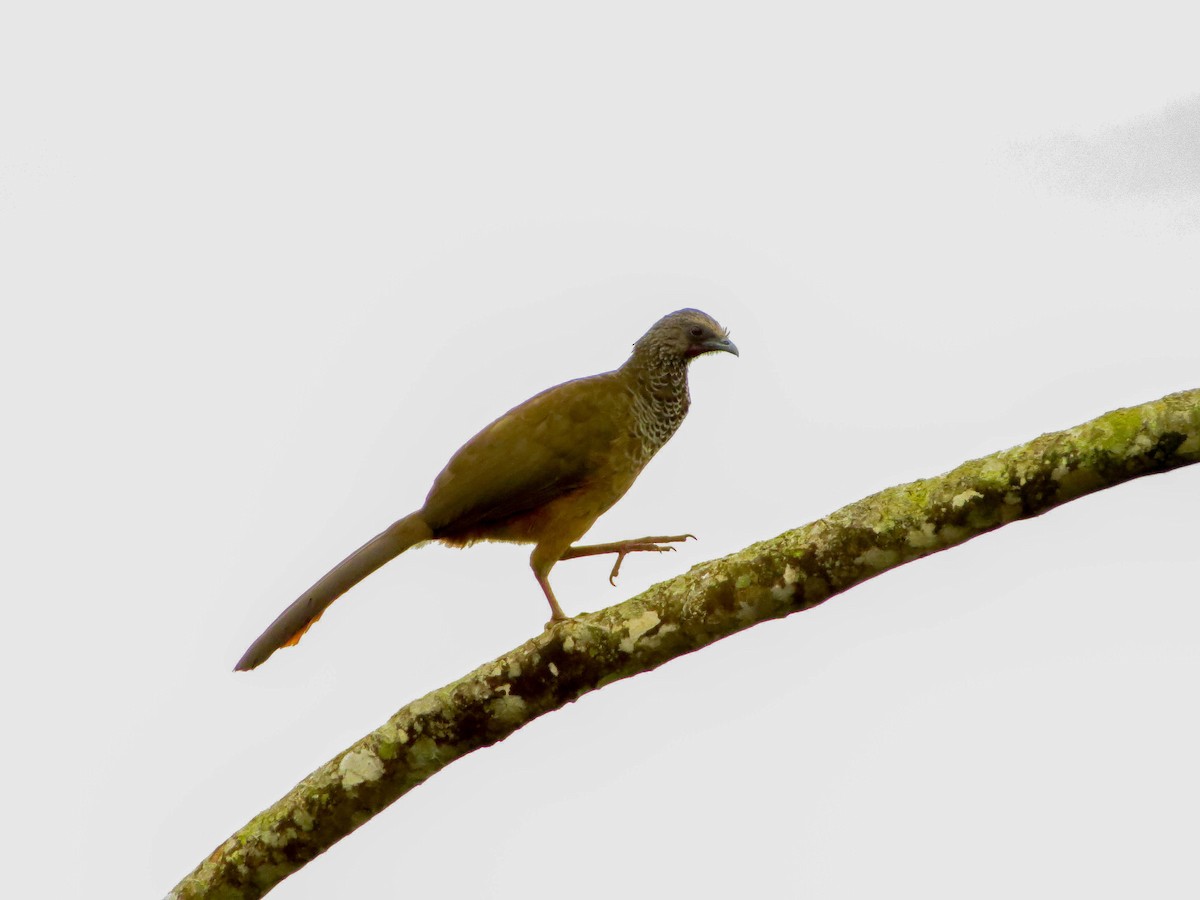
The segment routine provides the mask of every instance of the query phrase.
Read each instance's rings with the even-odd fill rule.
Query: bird
[[[543,391],[494,420],[459,449],[435,479],[422,507],[392,524],[337,565],[279,615],[237,662],[235,672],[255,669],[281,647],[294,645],[338,597],[404,551],[431,540],[460,548],[482,540],[534,544],[529,563],[552,612],[547,627],[566,618],[547,579],[552,568],[560,560],[611,553],[618,555],[609,580],[614,583],[622,560],[631,552],[668,550],[693,535],[658,536],[594,545],[575,545],[599,517],[624,496],[648,462],[676,432],[689,409],[688,367],[696,357],[720,351],[740,355],[726,330],[707,314],[689,307],[663,316],[635,343],[628,359],[614,371],[568,381]]]

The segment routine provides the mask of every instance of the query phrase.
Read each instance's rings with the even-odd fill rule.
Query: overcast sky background
[[[1200,382],[1200,59],[1190,4],[1106,5],[1044,2],[985,7],[946,3],[768,4],[23,4],[0,27],[0,375],[4,382],[5,708],[7,883],[11,897],[160,897],[229,834],[401,705],[522,643],[547,616],[522,547],[423,548],[402,557],[342,599],[300,645],[249,675],[230,672],[241,652],[290,600],[361,542],[418,505],[449,454],[495,416],[549,384],[619,366],[635,339],[664,312],[695,305],[727,324],[742,353],[695,363],[690,420],[591,536],[597,540],[689,531],[700,536],[672,556],[629,558],[614,590],[603,559],[563,563],[552,578],[568,612],[598,609],[704,561],[814,519],[874,491]],[[608,687],[445,770],[276,889],[279,900],[359,896],[548,897],[1196,896],[1199,823],[1197,470],[1181,470],[1099,494],[879,578],[810,612],[756,628],[646,675]]]

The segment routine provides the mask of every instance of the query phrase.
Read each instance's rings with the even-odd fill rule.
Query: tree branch
[[[1200,462],[1200,388],[1109,413],[1090,422],[963,465],[946,474],[881,491],[817,521],[724,558],[697,565],[687,573],[613,607],[564,621],[457,681],[403,707],[383,725],[325,764],[221,845],[169,894],[168,898],[256,898],[454,760],[499,741],[532,720],[606,684],[645,671],[753,625],[810,608],[886,570],[948,548],[1013,521],[1036,516],[1080,496],[1146,475]]]

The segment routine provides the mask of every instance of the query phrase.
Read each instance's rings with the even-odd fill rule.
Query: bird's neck
[[[676,431],[686,415],[690,404],[687,361],[674,354],[659,352],[653,347],[637,347],[634,353],[619,371],[631,389],[641,433],[650,455],[657,451]]]

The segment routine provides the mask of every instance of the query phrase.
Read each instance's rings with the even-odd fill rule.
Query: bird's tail
[[[432,539],[433,533],[419,511],[396,522],[346,558],[288,607],[249,648],[235,666],[235,671],[245,671],[255,668],[267,659],[279,648],[294,645],[338,597],[389,561],[414,545]]]

